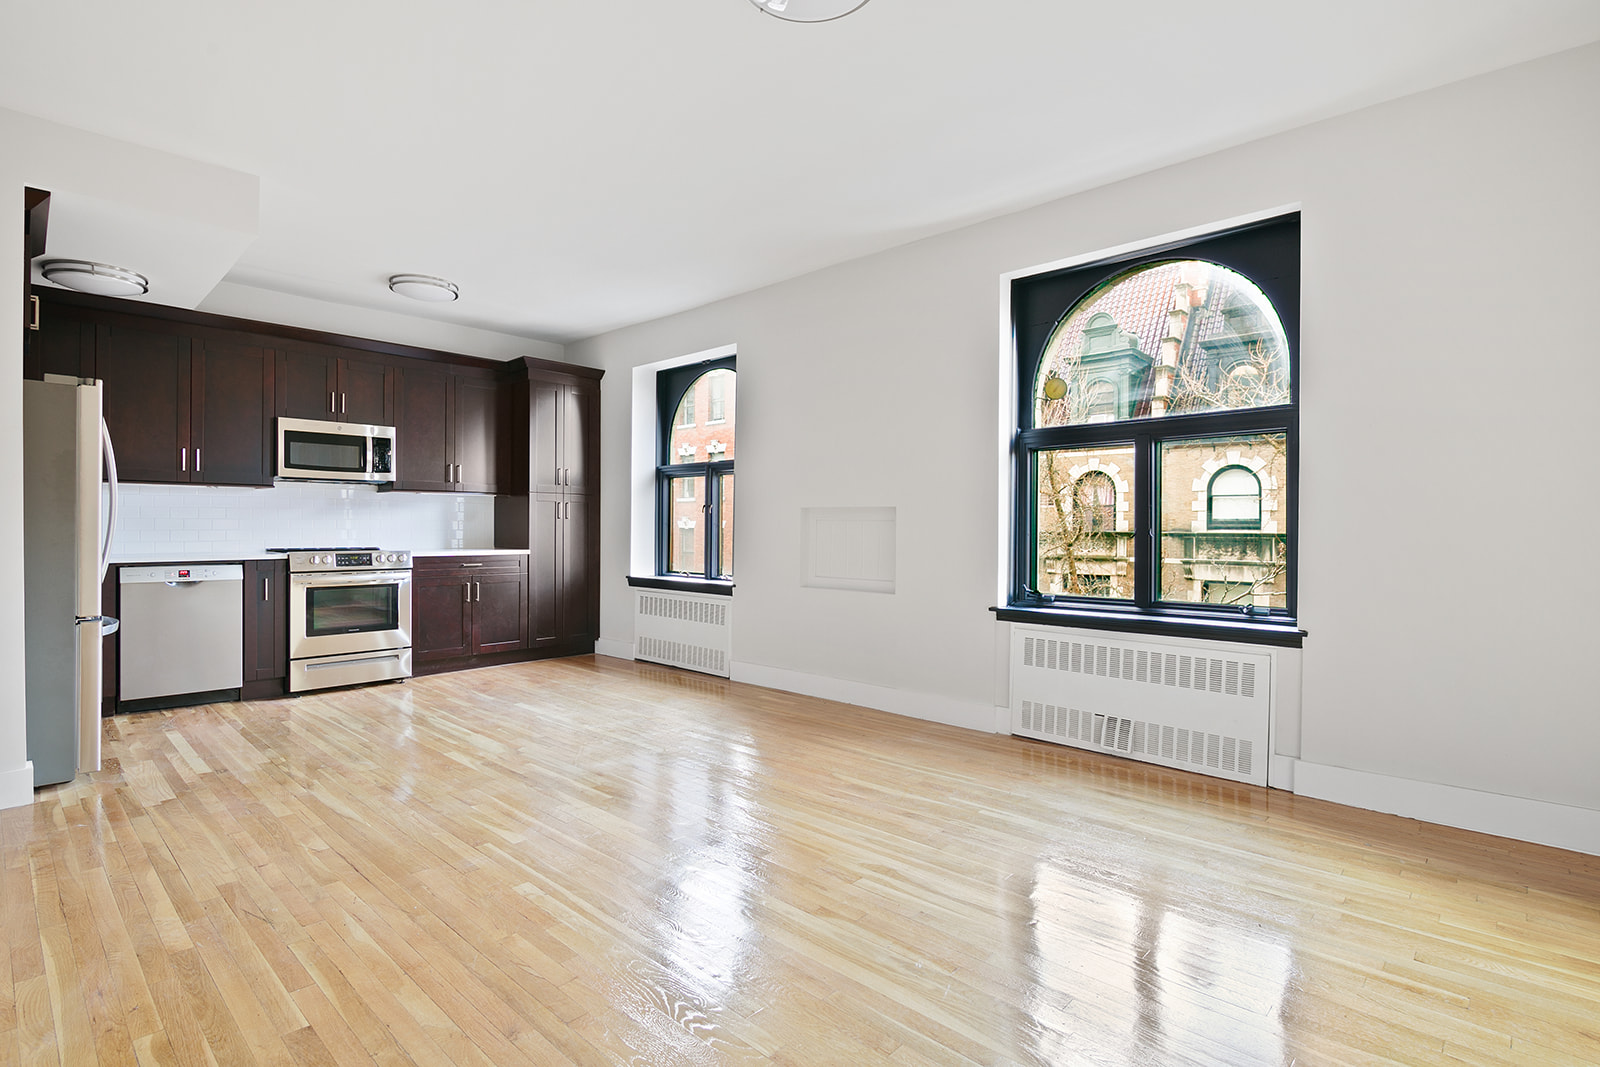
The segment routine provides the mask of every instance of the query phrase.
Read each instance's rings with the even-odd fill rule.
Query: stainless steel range
[[[411,677],[411,553],[367,547],[276,549],[287,553],[289,574],[289,691],[295,692]]]

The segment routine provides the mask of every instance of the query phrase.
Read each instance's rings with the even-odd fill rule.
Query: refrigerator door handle
[[[114,449],[107,424],[102,416],[100,424],[101,443],[109,492],[109,503],[107,511],[107,521],[100,548],[99,571],[100,582],[104,582],[108,570],[111,551],[111,542],[115,526],[118,506],[119,486],[117,467]]]

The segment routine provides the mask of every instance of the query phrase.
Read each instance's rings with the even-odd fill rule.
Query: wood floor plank
[[[32,807],[0,813],[0,1064],[136,1064],[140,1067],[499,1065],[851,1064],[1356,1065],[1360,1064],[1600,1064],[1600,858],[1449,829],[1042,743],[966,731],[645,664],[582,656],[276,700],[173,709],[104,721],[105,770],[37,793]]]

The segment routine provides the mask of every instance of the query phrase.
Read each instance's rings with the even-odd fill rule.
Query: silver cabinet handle
[[[462,464],[456,464],[455,467],[456,474],[455,475],[455,480],[459,483],[462,479]]]
[[[346,413],[346,400],[347,394],[342,392],[339,395],[340,398],[339,403],[339,412],[341,415]]]
[[[28,329],[35,331],[39,330],[41,325],[40,314],[41,307],[39,295],[30,295],[29,299],[31,314],[30,320],[28,324]]]
[[[330,398],[329,409],[330,413],[335,412],[335,392],[330,391]]]
[[[195,472],[198,473],[201,471],[201,450],[197,447],[195,451],[196,453],[196,459]]]
[[[446,480],[452,482],[455,480],[454,471],[454,464],[447,463],[447,469]]]
[[[187,466],[187,448],[185,447],[180,449],[180,470],[186,473],[188,469]]]
[[[461,563],[460,566],[464,568],[471,567],[481,567],[485,565],[481,562],[472,562],[468,563]]]
[[[263,587],[263,592],[262,596],[264,602],[270,601],[270,578],[263,577],[262,581]]]
[[[473,582],[474,590],[474,602],[481,602],[481,583],[476,581]]]

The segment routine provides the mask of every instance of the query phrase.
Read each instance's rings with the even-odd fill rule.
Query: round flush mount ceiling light
[[[40,271],[46,279],[56,284],[79,291],[103,296],[124,297],[146,294],[149,289],[149,281],[144,275],[129,269],[94,262],[63,259],[41,261]]]
[[[459,298],[459,290],[456,284],[444,279],[432,276],[417,274],[397,274],[388,278],[388,286],[394,293],[414,299],[429,302],[448,302]]]
[[[841,18],[864,6],[869,0],[749,0],[757,7],[766,13],[788,21],[811,23],[823,22]]]

